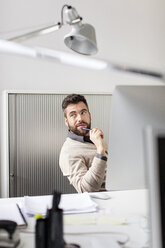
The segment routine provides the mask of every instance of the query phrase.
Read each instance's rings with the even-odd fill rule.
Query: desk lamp
[[[14,41],[18,42],[23,41],[36,36],[41,35],[47,34],[55,31],[59,29],[65,25],[65,24],[69,24],[72,28],[70,33],[64,37],[64,41],[65,45],[74,51],[81,54],[88,55],[92,55],[97,53],[97,46],[96,41],[95,30],[92,25],[86,23],[82,23],[82,17],[80,17],[78,13],[74,7],[68,5],[64,5],[62,8],[61,13],[61,21],[54,25],[50,26],[28,33],[9,39],[10,41]],[[66,23],[64,23],[64,16],[65,14],[65,19]]]
[[[97,48],[95,32],[94,28],[89,24],[82,24],[82,17],[79,16],[75,8],[68,5],[63,5],[61,12],[61,22],[54,25],[50,26],[28,33],[15,37],[11,38],[8,40],[0,40],[0,52],[5,53],[19,55],[29,57],[42,59],[60,63],[62,64],[75,66],[80,68],[84,68],[96,70],[115,71],[137,74],[145,76],[153,77],[159,79],[164,82],[165,80],[165,72],[160,72],[152,71],[125,65],[115,64],[109,61],[105,61],[105,60],[80,56],[60,51],[57,51],[50,49],[38,47],[32,47],[24,46],[17,43],[23,41],[36,36],[45,34],[53,32],[59,29],[65,25],[65,24],[69,24],[72,28],[70,33],[64,37],[64,44],[72,50],[80,54],[85,55],[92,55],[96,54],[98,50]],[[65,23],[64,25],[64,14],[65,16]]]

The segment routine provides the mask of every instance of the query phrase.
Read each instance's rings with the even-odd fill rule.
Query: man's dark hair
[[[88,105],[86,100],[84,96],[79,94],[69,94],[69,95],[65,97],[62,103],[62,108],[64,112],[64,116],[65,114],[65,110],[69,104],[76,104],[80,102],[83,102],[87,107],[88,109]]]

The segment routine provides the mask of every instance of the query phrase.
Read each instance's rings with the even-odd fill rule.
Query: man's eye
[[[83,113],[82,114],[84,115],[88,112],[85,110],[81,112]]]
[[[77,115],[74,113],[69,116],[71,117],[75,117]]]

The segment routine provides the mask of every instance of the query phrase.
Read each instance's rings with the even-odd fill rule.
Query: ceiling
[[[158,71],[164,71],[165,67],[165,31],[165,1],[161,0],[147,0],[143,1],[135,0],[104,0],[100,1],[88,0],[74,0],[70,1],[56,0],[49,0],[45,1],[37,0],[33,1],[17,0],[4,0],[0,2],[0,38],[7,39],[18,35],[27,32],[49,25],[54,24],[60,21],[61,9],[64,3],[74,6],[77,10],[80,16],[82,16],[84,21],[91,24],[95,27],[99,52],[94,57],[104,59],[115,63],[122,64]],[[26,41],[23,44],[31,46],[40,46],[62,51],[73,53],[63,44],[63,36],[71,29],[68,25],[51,34],[34,38]]]

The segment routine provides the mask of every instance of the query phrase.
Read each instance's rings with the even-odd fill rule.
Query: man
[[[91,129],[91,115],[89,111],[87,102],[83,95],[75,94],[70,94],[64,99],[62,104],[62,108],[64,112],[64,117],[65,123],[69,129],[67,138],[63,145],[61,150],[59,162],[63,175],[67,177],[71,183],[79,193],[84,192],[89,192],[105,190],[105,177],[107,156],[106,155],[106,145],[104,141],[104,133],[96,127],[89,131],[84,129]]]

